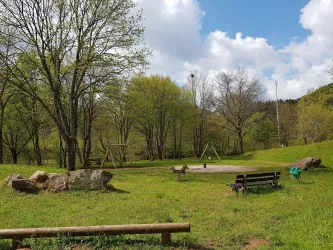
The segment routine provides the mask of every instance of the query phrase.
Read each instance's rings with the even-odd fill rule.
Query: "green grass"
[[[266,188],[242,195],[230,194],[226,184],[234,182],[235,173],[187,173],[183,176],[184,182],[176,182],[176,178],[168,169],[169,165],[198,164],[196,159],[173,161],[154,162],[151,166],[159,166],[158,168],[138,169],[124,169],[110,170],[114,175],[111,183],[119,192],[109,192],[105,191],[91,192],[79,191],[55,194],[24,195],[15,193],[9,188],[3,185],[0,189],[0,228],[78,226],[116,224],[181,222],[191,222],[191,233],[172,234],[173,245],[163,248],[159,242],[159,235],[147,236],[99,237],[73,239],[65,237],[48,240],[29,240],[35,249],[59,249],[58,246],[69,247],[81,243],[96,249],[122,249],[130,247],[134,249],[199,249],[199,247],[211,249],[240,249],[247,240],[255,238],[269,240],[271,246],[261,249],[333,249],[332,219],[333,213],[333,172],[330,167],[333,166],[333,160],[331,152],[332,141],[318,144],[254,152],[243,156],[222,158],[222,164],[256,166],[259,171],[279,170],[282,172],[281,183],[284,188],[280,190]],[[301,174],[302,183],[300,184],[290,178],[285,165],[307,156],[319,156],[329,168],[310,170]],[[28,176],[40,168],[28,166],[17,166],[5,165],[0,167],[0,181],[10,174],[17,173]],[[42,167],[47,172],[60,172],[65,170],[51,167]],[[0,241],[0,249],[5,249],[7,241]],[[126,239],[136,240],[136,244],[126,244]],[[140,166],[144,161],[135,165]]]

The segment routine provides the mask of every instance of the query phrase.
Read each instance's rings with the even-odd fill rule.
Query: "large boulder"
[[[305,171],[309,169],[310,168],[317,168],[321,167],[321,159],[316,158],[312,157],[308,157],[299,161],[295,164],[290,165],[290,167],[298,167]]]
[[[80,170],[76,171],[70,172],[70,176],[69,189],[71,190],[75,189],[92,190],[100,190],[106,188],[107,188],[107,184],[112,177],[112,175],[110,172],[99,170]]]
[[[24,177],[19,174],[13,174],[15,175],[11,175],[5,178],[4,182],[10,187],[12,187],[12,181],[14,180],[21,179],[25,179]]]
[[[37,187],[35,183],[27,179],[16,179],[12,180],[12,188],[16,189],[18,191],[28,193],[38,193],[40,191],[38,187]]]
[[[48,175],[43,171],[37,171],[28,179],[34,182],[41,183],[43,183],[49,179]]]
[[[43,184],[43,189],[52,192],[59,192],[66,191],[68,190],[69,174],[70,173],[61,173],[63,174],[58,174],[51,177]]]
[[[112,174],[109,172],[101,170],[80,170],[76,171],[73,171],[66,173],[53,176],[43,184],[43,189],[52,192],[59,192],[71,190],[98,190],[107,188],[107,184],[112,177]]]

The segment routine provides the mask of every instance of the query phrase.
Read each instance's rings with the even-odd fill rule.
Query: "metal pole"
[[[280,147],[281,142],[280,141],[280,128],[279,113],[278,96],[277,89],[278,83],[279,82],[275,81],[276,89],[276,109],[277,121],[278,137],[278,143]]]

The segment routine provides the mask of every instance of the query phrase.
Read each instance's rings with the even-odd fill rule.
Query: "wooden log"
[[[171,233],[176,232],[190,232],[190,223],[167,223],[163,224],[141,224],[119,225],[92,226],[74,227],[65,227],[43,228],[31,228],[9,229],[0,229],[0,238],[7,239],[20,239],[34,237],[32,238],[45,237],[56,237],[62,234],[74,236],[108,235],[131,234],[144,234],[163,233],[167,232]]]

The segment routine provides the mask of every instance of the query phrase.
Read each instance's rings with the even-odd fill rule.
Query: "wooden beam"
[[[200,160],[201,160],[208,146],[208,142],[200,158]]]
[[[168,233],[179,232],[190,232],[190,223],[166,223],[164,224],[141,224],[119,225],[92,226],[72,227],[65,227],[43,228],[31,228],[9,229],[0,229],[0,238],[5,239],[17,239],[15,240],[26,238],[55,237],[61,234],[76,236],[107,235],[132,234],[144,234],[163,233],[170,232]]]

